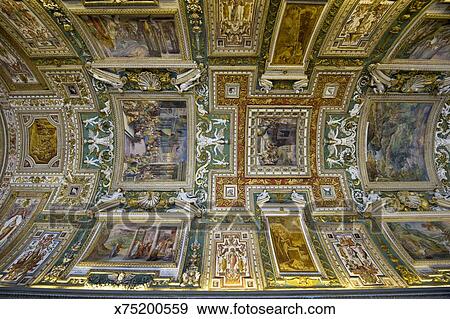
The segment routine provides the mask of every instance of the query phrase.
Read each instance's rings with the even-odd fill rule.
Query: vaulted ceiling
[[[138,290],[150,293],[161,290],[210,292],[261,291],[299,293],[305,288],[333,292],[344,288],[388,290],[449,287],[450,277],[450,18],[449,1],[395,0],[82,0],[1,0],[0,7],[0,288],[1,294],[17,291],[59,291],[69,288],[86,295],[97,290]]]

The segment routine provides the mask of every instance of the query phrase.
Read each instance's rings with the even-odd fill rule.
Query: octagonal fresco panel
[[[57,128],[45,118],[41,118],[39,119],[35,119],[33,123],[29,129],[29,155],[32,157],[36,164],[47,164],[56,156],[58,152],[57,148],[58,144],[57,132]]]

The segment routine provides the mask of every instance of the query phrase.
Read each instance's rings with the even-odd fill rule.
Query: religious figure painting
[[[34,84],[39,83],[37,79],[22,57],[19,56],[15,49],[10,46],[10,45],[4,37],[0,36],[0,67],[10,80],[15,84]]]
[[[373,230],[370,230],[370,236],[367,226],[362,224],[353,222],[349,223],[344,223],[340,222],[334,223],[325,222],[318,226],[321,239],[330,262],[343,286],[348,287],[360,288],[365,287],[404,287],[405,283],[394,268],[386,261],[384,256],[379,249],[380,247],[373,240]]]
[[[215,273],[216,277],[222,277],[224,281],[223,286],[231,286],[242,285],[243,278],[251,276],[250,272],[248,246],[246,241],[241,241],[239,234],[233,233],[223,234],[222,241],[216,242],[216,268]]]
[[[324,4],[294,3],[290,3],[288,2],[281,19],[279,28],[276,39],[272,60],[272,64],[277,65],[302,65],[310,41],[317,23],[324,7]]]
[[[42,267],[60,244],[62,240],[61,241],[62,232],[54,232],[46,231],[39,236],[31,239],[25,248],[3,272],[0,278],[1,281],[16,282],[20,281],[23,277],[32,276]]]
[[[255,290],[260,288],[262,283],[261,279],[260,262],[258,252],[258,241],[254,238],[256,237],[255,228],[247,225],[237,226],[222,223],[219,226],[211,227],[207,234],[206,238],[204,254],[203,267],[205,274],[202,278],[203,284],[213,290],[227,289],[232,290]]]
[[[35,119],[33,123],[29,129],[29,155],[32,157],[36,164],[46,164],[50,162],[53,158],[57,156],[58,151],[57,148],[58,144],[57,129],[47,118],[39,118]]]
[[[366,165],[368,178],[370,182],[408,182],[429,181],[425,156],[426,130],[431,111],[433,107],[433,103],[408,102],[380,102],[371,103],[368,114],[367,147],[367,156]]]
[[[65,48],[65,44],[59,40],[45,24],[38,17],[28,6],[28,4],[22,1],[8,0],[2,0],[0,3],[0,16],[4,17],[12,24],[18,35],[22,37],[29,46],[33,49],[48,49],[46,48],[58,49]]]
[[[257,135],[258,164],[261,165],[290,166],[297,166],[297,120],[293,118],[261,118],[258,124]]]
[[[101,48],[106,57],[132,57],[136,58],[157,57],[164,57],[180,54],[180,46],[174,17],[161,17],[113,15],[81,15],[80,17],[86,24],[93,37],[98,40]]]
[[[267,216],[271,240],[276,260],[280,273],[313,272],[317,272],[311,253],[306,241],[305,236],[301,227],[299,216]]]
[[[84,261],[92,263],[154,263],[159,263],[166,264],[175,262],[177,245],[177,238],[178,228],[175,226],[163,226],[133,223],[128,225],[124,224],[114,224],[111,228],[105,225],[101,227],[92,250]]]
[[[339,31],[335,30],[331,30],[334,36],[333,42],[331,44],[332,50],[364,50],[366,47],[371,45],[370,40],[372,35],[376,32],[382,21],[395,3],[395,1],[385,0],[364,0],[360,1],[356,1],[353,8],[348,15],[344,23]]]
[[[254,176],[259,175],[270,176],[305,175],[309,174],[308,158],[307,154],[308,150],[309,119],[310,113],[308,109],[304,108],[279,108],[275,109],[253,106],[248,109],[247,120],[247,133],[249,137],[246,147],[246,151],[248,159],[246,167],[247,174]]]
[[[13,193],[12,197],[1,215],[0,224],[0,251],[14,238],[17,236],[20,231],[40,209],[43,201],[43,197],[32,197],[23,195],[19,193]]]
[[[224,1],[218,1],[219,15],[219,29],[220,27],[219,35],[225,37],[227,44],[232,45],[242,45],[243,39],[250,36],[252,31],[253,15],[255,0],[226,0]]]
[[[120,100],[124,117],[124,162],[122,174],[122,180],[128,182],[147,182],[156,180],[173,181],[182,181],[186,179],[188,128],[188,118],[186,101],[149,100]]]
[[[394,1],[378,0],[361,0],[363,1],[358,1],[352,12],[351,12],[341,30],[337,39],[340,47],[351,48],[360,46],[362,40],[367,40],[381,20],[381,19],[388,11],[395,2]]]
[[[332,242],[334,247],[345,268],[351,276],[359,277],[364,285],[382,284],[379,276],[383,276],[383,274],[369,253],[363,245],[363,244],[354,239],[354,234],[335,234],[336,241]]]
[[[419,23],[418,27],[414,28],[412,32],[408,33],[408,38],[406,38],[405,43],[397,54],[396,58],[403,59],[439,60],[450,60],[450,19],[425,19]]]
[[[450,260],[450,222],[444,221],[409,221],[407,222],[388,222],[387,224],[394,238],[414,261],[433,261]]]

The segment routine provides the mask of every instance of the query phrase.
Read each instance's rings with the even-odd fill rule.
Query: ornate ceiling
[[[450,286],[450,18],[449,1],[395,0],[183,0],[1,0],[0,5],[0,288],[3,293],[20,290],[47,292],[71,289],[89,294],[91,290],[201,292],[263,291],[276,292],[326,291],[404,288],[433,288]]]

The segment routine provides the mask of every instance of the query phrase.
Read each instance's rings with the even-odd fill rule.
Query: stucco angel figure
[[[194,68],[187,71],[183,73],[177,75],[177,77],[172,79],[171,82],[175,87],[178,91],[180,93],[186,92],[187,91],[199,84],[200,84],[200,80],[205,70],[204,65],[200,64],[198,68]]]
[[[265,190],[259,194],[258,195],[256,199],[257,200],[257,204],[260,206],[265,203],[269,201],[270,201],[270,195],[267,190]]]
[[[381,200],[382,199],[381,196],[373,191],[371,191],[371,192],[363,196],[365,197],[362,198],[364,206],[364,207],[363,211],[366,212],[370,205],[371,205]]]
[[[99,137],[99,132],[94,133],[92,130],[89,130],[88,135],[89,138],[83,142],[88,144],[89,154],[91,154],[95,151],[100,153],[100,145],[110,148],[113,146],[114,135],[111,133],[108,135],[103,137]]]
[[[370,72],[371,78],[370,85],[371,85],[375,94],[380,94],[385,93],[386,89],[386,88],[390,88],[393,84],[393,79],[386,74],[381,70],[378,69],[379,65],[380,64],[371,64],[368,68],[369,74]]]
[[[261,91],[267,94],[268,93],[273,89],[273,85],[272,81],[265,79],[259,79],[259,84],[261,87]]]
[[[344,137],[338,137],[339,133],[339,129],[335,129],[337,130],[330,130],[328,134],[328,144],[327,142],[328,149],[330,153],[330,156],[337,156],[339,153],[337,146],[342,146],[346,147],[350,149],[352,154],[356,151],[355,146],[355,144],[356,132],[352,132],[351,135]]]
[[[177,195],[176,199],[183,202],[191,204],[196,204],[196,203],[198,199],[199,198],[192,194],[190,194],[185,192],[184,189],[180,189],[180,190]]]
[[[101,197],[97,203],[97,205],[103,203],[108,203],[117,200],[123,199],[124,197],[123,189],[122,188],[118,188],[116,191],[111,194],[106,194]]]
[[[209,128],[206,132],[198,125],[199,129],[197,132],[197,148],[199,151],[209,146],[214,146],[213,149],[215,155],[219,154],[223,155],[225,145],[229,142],[225,138],[225,128],[216,129],[213,137],[209,137],[204,134],[211,130]]]
[[[292,201],[299,204],[305,204],[306,201],[304,195],[302,195],[296,192],[296,190],[293,190],[291,196]]]

